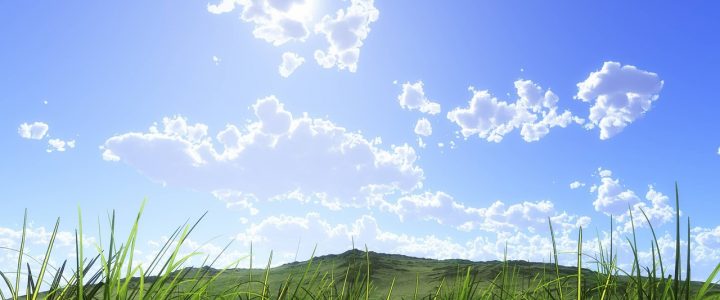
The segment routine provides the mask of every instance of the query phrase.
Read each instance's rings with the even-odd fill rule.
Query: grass
[[[15,272],[0,271],[1,282],[0,298],[7,299],[222,299],[496,299],[691,299],[720,298],[720,287],[716,286],[715,279],[720,271],[720,263],[703,282],[692,282],[690,260],[690,221],[688,217],[687,252],[685,259],[685,279],[681,278],[682,263],[680,250],[681,240],[679,206],[679,194],[676,187],[676,248],[674,260],[674,274],[667,274],[656,235],[647,215],[641,210],[653,236],[651,243],[652,264],[648,267],[640,264],[634,217],[630,211],[632,234],[626,239],[633,255],[631,270],[626,271],[618,267],[617,246],[612,244],[612,229],[609,248],[599,242],[597,254],[591,256],[583,251],[583,228],[578,229],[577,267],[560,266],[552,221],[548,221],[553,249],[550,264],[508,260],[485,262],[473,262],[465,260],[434,260],[356,250],[351,250],[341,254],[317,257],[313,254],[307,262],[297,262],[271,268],[272,254],[263,269],[252,269],[252,254],[248,257],[250,269],[237,269],[239,260],[218,268],[214,266],[229,244],[216,257],[206,257],[198,268],[185,266],[189,260],[201,253],[181,254],[180,248],[205,215],[193,223],[186,223],[176,228],[151,262],[145,266],[138,264],[134,257],[139,224],[144,204],[140,209],[125,240],[117,239],[114,212],[109,218],[109,238],[104,248],[101,241],[94,247],[99,255],[89,258],[84,257],[82,214],[78,209],[78,228],[75,233],[75,263],[65,261],[57,269],[50,262],[60,222],[56,222],[42,259],[37,261],[25,253],[27,217],[25,213],[19,249],[4,249],[18,252]],[[39,270],[35,275],[27,260],[39,264]],[[587,260],[596,270],[587,269]]]

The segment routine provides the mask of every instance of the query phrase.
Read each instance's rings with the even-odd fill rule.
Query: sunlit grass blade
[[[83,263],[84,259],[83,252],[83,245],[82,222],[82,215],[79,205],[78,208],[78,228],[76,231],[76,262],[77,272],[77,299],[82,300],[84,299],[83,287],[84,283],[83,278],[84,273],[83,268],[84,264]]]
[[[657,258],[658,258],[661,275],[661,278],[665,278],[665,274],[664,267],[662,260],[662,255],[660,251],[659,250],[661,249],[659,245],[657,237],[653,226],[644,210],[641,207],[640,210],[644,217],[651,231],[653,237],[653,241],[655,245],[655,248],[659,249],[658,250],[658,254]]]
[[[25,209],[23,221],[23,224],[21,238],[20,247],[17,264],[17,270],[15,280],[15,287],[14,292],[11,291],[14,300],[19,299],[19,293],[22,264],[24,254],[24,250],[26,238],[27,216],[27,209]]]
[[[711,273],[698,291],[697,295],[696,295],[695,299],[703,299],[705,296],[711,285],[713,285],[714,280],[720,271],[720,262],[714,269]]]
[[[680,241],[680,222],[679,199],[678,185],[675,181],[676,215],[676,235],[675,258],[674,281],[673,285],[674,287],[673,291],[674,299],[678,299],[679,293],[679,289],[681,266]]]
[[[688,216],[687,223],[687,246],[686,269],[686,274],[685,295],[685,299],[688,300],[690,299],[690,295],[691,273],[691,244],[690,219]]]
[[[548,217],[548,222],[550,229],[550,231],[552,242],[553,255],[556,273],[557,287],[559,298],[559,299],[563,299],[562,285],[560,281],[559,260],[558,262],[557,250],[554,231],[550,217]]]
[[[578,238],[577,261],[577,298],[578,300],[582,299],[582,243],[583,239],[582,232],[582,227],[579,228]]]
[[[388,294],[386,298],[386,300],[390,300],[391,298],[392,292],[395,282],[396,278],[394,276],[392,281]]]

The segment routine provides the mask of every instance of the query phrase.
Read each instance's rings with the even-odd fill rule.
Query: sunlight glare
[[[295,20],[304,21],[309,21],[313,20],[315,16],[314,16],[317,10],[317,0],[306,0],[300,3],[293,4],[291,8],[287,11],[286,15],[290,18]]]

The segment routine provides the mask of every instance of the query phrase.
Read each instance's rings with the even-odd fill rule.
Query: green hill
[[[578,269],[574,267],[559,266],[560,278],[558,282],[554,264],[519,261],[497,261],[477,262],[457,259],[439,260],[355,250],[351,250],[341,254],[321,256],[305,262],[295,262],[268,269],[230,269],[222,271],[210,268],[186,268],[175,274],[181,278],[204,278],[217,277],[208,290],[208,297],[224,294],[229,290],[235,290],[244,297],[249,294],[263,294],[263,282],[267,283],[266,295],[273,299],[283,296],[295,295],[307,299],[325,288],[326,295],[360,295],[365,293],[368,263],[370,272],[370,299],[386,299],[389,293],[391,299],[413,299],[417,293],[417,299],[433,299],[437,294],[440,299],[456,298],[466,280],[477,298],[486,292],[505,298],[532,297],[534,291],[544,299],[548,292],[557,293],[559,281],[566,297],[577,298],[577,279]],[[599,298],[601,291],[598,287],[607,280],[607,276],[588,269],[582,269],[582,291],[585,296]],[[614,287],[608,290],[608,296],[616,295],[611,298],[624,298],[625,290],[631,279],[626,276],[613,276]],[[702,282],[693,282],[690,288],[693,295],[700,287]],[[714,285],[708,294],[720,295],[720,287]],[[145,280],[146,286],[156,279],[148,276]],[[183,288],[196,283],[188,281]]]

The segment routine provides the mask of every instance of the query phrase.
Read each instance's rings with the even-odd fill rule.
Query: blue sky
[[[281,262],[293,259],[300,240],[300,257],[307,257],[316,243],[321,254],[348,250],[352,238],[376,250],[436,258],[461,257],[480,260],[501,258],[506,240],[511,258],[541,261],[548,256],[547,216],[562,228],[562,245],[572,250],[578,225],[607,234],[610,212],[618,217],[618,233],[626,235],[627,205],[649,211],[654,224],[668,239],[666,251],[671,252],[674,181],[679,181],[683,216],[691,216],[698,274],[706,274],[720,259],[720,226],[712,213],[719,210],[716,172],[720,169],[720,125],[715,121],[718,107],[713,99],[720,49],[716,33],[720,26],[717,4],[650,2],[547,3],[520,1],[468,1],[442,5],[431,1],[229,0],[221,2],[128,1],[121,3],[2,2],[0,6],[0,138],[3,142],[0,175],[4,196],[0,225],[0,245],[15,246],[24,208],[28,208],[38,242],[57,216],[68,233],[75,227],[77,205],[91,221],[114,209],[129,222],[145,197],[148,201],[142,228],[148,254],[157,240],[187,219],[210,211],[194,238],[209,253],[232,238],[237,239],[235,254],[245,253],[251,239],[261,253],[275,250]]]

